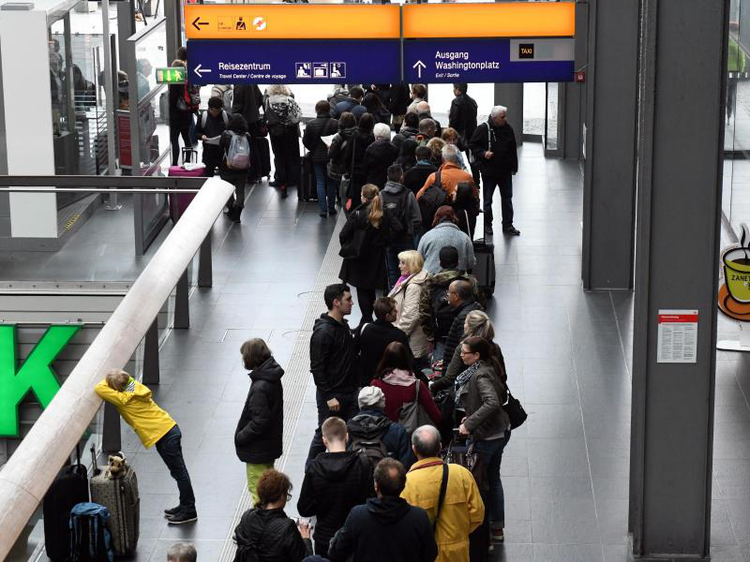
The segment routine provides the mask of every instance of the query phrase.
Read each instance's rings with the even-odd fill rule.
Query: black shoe
[[[322,211],[318,213],[321,218],[327,218],[328,216],[328,215],[325,211]]]
[[[179,505],[177,506],[169,509],[165,509],[164,511],[165,517],[171,517],[177,514],[181,510],[181,506]]]
[[[234,207],[236,208],[233,208],[233,212],[231,217],[234,223],[239,223],[241,222],[240,215],[241,217],[242,208],[238,207]]]
[[[521,234],[520,231],[513,226],[503,228],[503,233],[507,235],[518,236]]]
[[[282,185],[281,183],[275,180],[271,181],[270,180],[268,185],[272,187],[281,187]]]
[[[487,224],[489,225],[485,225],[484,230],[485,234],[493,235],[493,229],[491,224]]]
[[[189,523],[193,522],[197,520],[197,513],[195,509],[189,510],[182,509],[172,516],[167,518],[169,524],[178,525]]]
[[[329,209],[328,214],[330,216],[335,216],[337,214],[337,210],[335,208],[333,209]]]
[[[288,190],[286,185],[282,185],[280,189],[281,193],[281,197],[282,199],[286,199],[288,195]]]

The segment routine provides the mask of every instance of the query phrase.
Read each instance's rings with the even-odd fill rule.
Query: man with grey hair
[[[470,141],[470,148],[479,167],[482,177],[482,182],[484,217],[485,233],[491,235],[493,215],[492,210],[492,202],[495,186],[499,187],[501,197],[502,223],[503,234],[517,236],[521,233],[513,224],[514,214],[512,202],[512,176],[516,174],[518,169],[517,146],[513,129],[507,122],[507,108],[503,106],[494,106],[491,111],[488,121],[478,126],[474,132]]]
[[[399,150],[391,141],[391,130],[389,125],[383,123],[379,123],[375,125],[373,133],[376,140],[365,149],[364,168],[366,175],[366,183],[375,184],[378,188],[383,189],[387,180],[387,173],[388,169],[396,160],[399,154]]]
[[[416,195],[417,201],[436,182],[437,174],[440,174],[440,184],[442,188],[446,193],[449,201],[453,201],[459,184],[463,182],[467,182],[471,185],[474,196],[478,201],[478,190],[471,174],[460,167],[458,155],[458,149],[455,145],[447,144],[441,150],[443,163],[438,172],[429,175],[424,185]]]
[[[439,456],[441,446],[440,435],[437,429],[429,424],[416,429],[412,436],[412,449],[418,460],[411,468],[407,474],[405,487],[401,495],[409,504],[425,509],[434,527],[440,560],[469,560],[469,535],[482,524],[485,514],[485,507],[475,480],[471,473],[464,466],[444,463]]]
[[[418,133],[416,139],[420,145],[425,145],[432,138],[436,137],[437,127],[436,123],[432,118],[427,117],[419,121],[418,129]]]
[[[194,546],[189,543],[176,543],[167,551],[167,562],[196,562],[197,558],[197,552]]]

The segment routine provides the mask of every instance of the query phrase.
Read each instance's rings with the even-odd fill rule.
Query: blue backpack
[[[107,526],[110,516],[108,509],[100,504],[88,502],[83,502],[75,505],[71,511],[69,524],[71,541],[69,561],[74,562],[113,562],[114,554],[111,544],[111,537]]]

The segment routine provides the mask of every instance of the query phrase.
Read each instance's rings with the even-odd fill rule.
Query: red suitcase
[[[185,211],[196,195],[195,193],[178,193],[169,195],[169,200],[170,216],[173,222],[176,222]],[[187,170],[181,165],[179,166],[170,166],[168,175],[171,177],[203,177],[205,171],[205,167],[201,167],[193,170]],[[189,162],[197,162],[198,155],[197,151],[190,148],[182,148],[182,155],[183,164]]]

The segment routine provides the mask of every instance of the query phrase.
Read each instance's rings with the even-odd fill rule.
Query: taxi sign
[[[400,39],[400,10],[398,5],[286,4],[225,4],[209,5],[184,5],[186,34],[188,39],[369,39]]]
[[[514,2],[510,3],[494,3],[460,4],[452,3],[430,4],[407,4],[403,6],[403,38],[408,39],[439,38],[562,37],[573,37],[575,33],[575,16],[576,4],[572,2]]]
[[[183,67],[168,67],[164,68],[156,68],[156,80],[158,84],[182,84],[186,82],[186,69]]]

